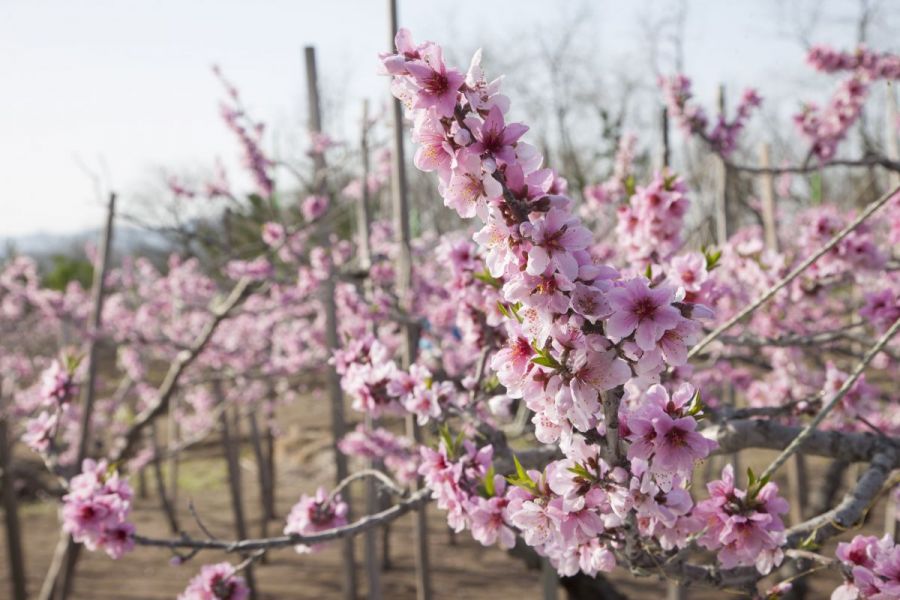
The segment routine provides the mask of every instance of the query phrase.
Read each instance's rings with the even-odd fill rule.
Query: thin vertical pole
[[[660,159],[662,169],[667,169],[670,165],[670,147],[669,124],[669,116],[667,107],[663,106],[661,110],[661,155]]]
[[[558,600],[558,587],[559,585],[557,571],[546,557],[540,558],[541,568],[541,578],[542,600]]]
[[[231,498],[237,539],[248,539],[248,535],[242,500],[242,488],[240,468],[240,436],[238,411],[234,411],[234,429],[233,433],[230,414],[220,382],[216,380],[213,385],[217,401],[220,407],[221,440],[227,463],[229,490]],[[250,600],[256,600],[257,593],[252,563],[245,569],[244,574],[250,593]]]
[[[764,173],[760,176],[761,190],[761,210],[764,229],[764,237],[767,248],[774,251],[778,251],[778,246],[775,205],[775,190],[774,175],[771,173]],[[761,143],[759,154],[760,166],[768,169],[771,165],[770,146],[766,143]]]
[[[99,261],[94,273],[92,292],[92,309],[90,317],[88,333],[89,337],[87,355],[87,380],[83,390],[82,413],[80,423],[80,433],[76,458],[76,468],[80,470],[82,462],[88,456],[88,446],[90,442],[93,407],[96,395],[96,386],[98,367],[97,344],[101,326],[103,305],[105,298],[105,280],[109,265],[116,206],[116,193],[110,193],[109,197],[106,222],[101,241]],[[57,595],[64,600],[69,597],[74,581],[75,572],[81,548],[69,538],[65,552],[65,558],[56,591]]]
[[[362,123],[360,137],[360,150],[362,169],[362,181],[360,201],[357,207],[357,224],[358,246],[360,268],[367,273],[364,282],[364,293],[368,294],[371,289],[371,281],[368,271],[371,267],[371,252],[370,231],[372,218],[368,183],[370,167],[368,134],[369,128],[369,109],[368,100],[364,100],[362,108]],[[377,530],[371,529],[364,532],[364,561],[369,600],[381,600],[382,593],[377,545]],[[371,477],[367,477],[365,487],[365,509],[367,514],[373,514],[379,511],[377,482]],[[364,417],[366,430],[372,431],[375,425],[374,420],[367,412]],[[378,468],[377,461],[371,460],[369,468]]]
[[[397,294],[402,308],[409,308],[412,268],[407,180],[405,171],[403,110],[400,101],[393,98],[393,152],[392,205],[396,240],[398,244],[397,263]],[[430,581],[426,508],[424,503],[413,512],[417,600],[431,600],[432,594]],[[416,358],[416,332],[407,319],[404,328],[402,351],[403,366],[408,367]],[[390,25],[389,50],[393,50],[394,40],[398,30],[397,0],[388,0],[388,9]],[[414,415],[408,415],[406,422],[407,433],[415,443],[421,443],[421,433],[416,423]],[[415,487],[419,486],[421,482],[416,482]]]
[[[168,453],[169,497],[175,521],[177,524],[180,455],[179,444],[180,431],[179,420],[177,416],[180,394],[175,394],[172,399],[168,411],[168,425],[167,430],[168,438],[167,442],[168,448]]]
[[[343,396],[340,384],[340,377],[333,365],[328,368],[327,382],[331,408],[331,416],[332,440],[336,470],[336,482],[340,482],[348,476],[347,460],[338,446],[346,431],[344,416]],[[315,52],[315,48],[308,45],[305,49],[305,58],[308,98],[308,128],[311,134],[322,133],[322,124]],[[339,342],[337,316],[335,297],[335,281],[333,265],[330,260],[328,277],[322,283],[321,290],[325,311],[326,345],[330,356],[340,347]],[[353,538],[347,538],[342,541],[342,565],[344,569],[343,588],[343,597],[347,600],[354,600],[356,596],[356,581]],[[328,193],[324,155],[318,153],[314,156],[315,170],[315,183],[318,193]],[[348,505],[352,505],[349,487],[343,492]],[[329,231],[327,226],[322,233],[323,241],[327,242]]]
[[[21,541],[21,529],[18,511],[18,505],[12,469],[12,446],[8,434],[8,419],[4,404],[4,391],[0,380],[0,491],[4,514],[8,560],[11,578],[10,583],[13,600],[26,600],[27,594],[25,559]]]
[[[174,536],[178,534],[180,530],[165,482],[162,470],[162,464],[161,459],[156,422],[155,420],[150,423],[150,435],[153,451],[153,457],[151,462],[158,495],[171,532]]]
[[[268,524],[272,517],[269,511],[271,505],[268,495],[270,489],[268,467],[263,449],[261,433],[255,411],[251,410],[248,416],[251,444],[257,469],[257,480],[259,488],[261,514],[260,519],[260,537],[264,538],[268,536]],[[265,562],[265,555],[261,558],[261,562]]]
[[[716,160],[717,170],[715,200],[716,233],[717,243],[721,248],[726,243],[730,235],[730,228],[733,224],[729,222],[729,209],[728,202],[729,184],[728,169],[723,157],[717,155]],[[724,85],[720,84],[718,88],[718,108],[721,115],[725,115],[726,102]]]
[[[896,93],[893,81],[888,81],[886,88],[887,97],[886,108],[886,116],[887,122],[885,128],[887,138],[885,144],[888,158],[895,161],[900,160],[900,137],[898,137],[898,110]],[[900,498],[892,492],[887,499],[885,513],[885,533],[900,544],[900,525],[898,521],[900,517]],[[900,185],[900,174],[896,171],[890,171],[888,176],[889,188],[895,188]]]
[[[105,280],[108,268],[113,234],[116,200],[116,193],[111,193],[109,198],[106,223],[101,243],[101,252],[96,270],[94,274],[92,294],[93,302],[91,317],[89,327],[89,339],[87,357],[87,365],[88,377],[84,390],[83,409],[81,417],[81,426],[76,465],[80,471],[82,461],[87,457],[93,406],[96,393],[96,384],[98,368],[97,345],[102,319],[102,313],[105,296]]]

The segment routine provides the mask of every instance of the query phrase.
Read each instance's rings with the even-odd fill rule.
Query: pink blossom
[[[342,500],[340,495],[330,497],[325,489],[320,487],[314,496],[302,495],[298,503],[294,505],[288,516],[284,530],[284,534],[310,535],[347,525],[348,504]],[[293,547],[299,553],[319,552],[325,544],[315,544],[311,546],[304,544],[298,544]]]
[[[452,208],[463,218],[471,218],[477,214],[485,216],[487,208],[487,201],[502,194],[499,184],[492,176],[483,173],[480,160],[478,156],[466,150],[460,150],[457,156],[457,163],[451,174],[444,196],[444,203],[447,207]]]
[[[75,541],[84,544],[89,550],[104,549],[112,558],[118,558],[134,547],[133,537],[134,527],[126,521],[130,512],[132,493],[130,486],[114,472],[110,472],[105,461],[96,462],[87,458],[82,465],[82,472],[70,480],[69,493],[63,496],[63,507],[62,511],[63,529],[72,535]]]
[[[309,195],[303,201],[301,207],[301,212],[305,220],[308,222],[314,221],[320,217],[327,211],[329,204],[329,200],[327,196],[323,195]]]
[[[608,297],[613,313],[607,322],[607,333],[612,337],[621,339],[634,333],[636,343],[641,350],[649,351],[654,350],[666,331],[675,327],[682,318],[678,310],[670,304],[674,299],[673,290],[666,286],[650,287],[644,278],[635,278],[625,282],[622,286],[610,290]]]
[[[723,471],[721,480],[711,482],[707,486],[711,497],[697,504],[695,514],[705,522],[706,530],[697,542],[708,549],[717,551],[719,560],[724,568],[755,565],[760,574],[767,574],[783,560],[781,546],[785,541],[784,525],[780,516],[788,511],[788,503],[778,495],[777,484],[770,482],[763,486],[754,497],[749,497],[746,491],[735,488],[732,466],[728,464]]]
[[[515,163],[516,158],[514,147],[516,143],[529,128],[525,125],[518,123],[505,124],[503,114],[498,106],[493,106],[483,121],[476,120],[469,127],[476,141],[468,147],[471,151],[505,164]]]
[[[418,86],[416,108],[428,109],[433,107],[438,115],[442,117],[449,117],[453,115],[457,100],[458,91],[465,80],[465,76],[455,69],[446,69],[441,48],[435,45],[428,45],[418,49],[422,60],[412,60],[407,62],[405,66],[407,71],[414,79]]]
[[[192,578],[185,590],[178,596],[178,600],[247,600],[249,596],[249,590],[243,577],[236,575],[234,566],[226,562],[212,565],[204,565],[199,574]]]
[[[521,226],[531,240],[533,246],[528,252],[527,273],[531,275],[542,275],[549,266],[570,280],[576,279],[578,272],[578,264],[572,252],[585,249],[591,240],[590,232],[566,211],[558,208],[551,208],[542,220]]]

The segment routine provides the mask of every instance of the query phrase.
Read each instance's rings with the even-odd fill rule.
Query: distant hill
[[[81,253],[87,242],[100,243],[100,229],[93,229],[65,234],[38,232],[14,236],[0,236],[0,254],[5,254],[8,248],[14,248],[17,253],[38,257],[42,257],[59,254]],[[123,225],[116,228],[113,243],[114,253],[131,254],[149,250],[155,252],[164,251],[171,246],[170,241],[158,233],[131,226]]]

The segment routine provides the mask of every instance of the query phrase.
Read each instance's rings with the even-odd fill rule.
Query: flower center
[[[650,318],[655,314],[657,307],[655,303],[647,296],[636,301],[633,308],[633,313],[640,319],[645,319]]]

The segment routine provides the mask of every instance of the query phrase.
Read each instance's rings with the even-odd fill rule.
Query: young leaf
[[[626,193],[626,198],[629,198],[635,194],[636,188],[636,182],[633,174],[626,177],[624,184]]]
[[[474,274],[474,277],[480,281],[497,289],[500,289],[502,286],[502,281],[499,279],[494,277],[486,270],[482,271],[482,272]]]
[[[557,369],[561,368],[560,363],[553,358],[554,357],[547,355],[531,358],[531,362],[538,365],[547,367],[553,369]]]
[[[700,391],[701,390],[697,389],[689,405],[689,409],[687,415],[690,416],[695,417],[703,411],[703,405]]]
[[[496,492],[494,480],[495,474],[495,469],[493,464],[491,464],[484,477],[483,483],[485,492],[486,492],[488,498],[495,496]]]

